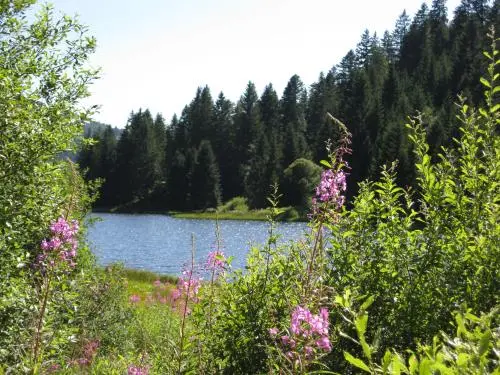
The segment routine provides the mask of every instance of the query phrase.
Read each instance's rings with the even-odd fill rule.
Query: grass
[[[170,215],[176,218],[192,219],[233,220],[267,221],[270,214],[270,209],[260,209],[258,210],[239,211],[237,210],[233,211],[193,212],[170,212]],[[290,222],[301,221],[307,221],[307,218],[300,216],[296,209],[291,207],[280,208],[284,211],[278,216],[277,220]]]
[[[192,211],[188,212],[142,209],[132,204],[127,204],[112,208],[98,207],[93,208],[93,212],[128,213],[157,214],[164,214],[169,215],[175,218],[191,219],[224,220],[236,220],[267,221],[271,213],[270,208],[251,210],[249,209],[246,198],[242,197],[234,197],[216,209],[214,208],[203,211]],[[300,209],[293,207],[281,207],[282,212],[277,218],[278,221],[294,222],[299,221],[307,221],[307,213]]]

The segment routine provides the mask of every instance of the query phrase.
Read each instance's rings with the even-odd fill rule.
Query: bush
[[[235,197],[230,200],[218,208],[219,213],[220,212],[228,212],[235,211],[245,213],[243,212],[248,212],[249,209],[248,204],[246,198],[242,197]]]

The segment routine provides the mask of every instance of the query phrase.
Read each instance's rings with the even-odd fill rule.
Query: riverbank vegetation
[[[348,205],[348,180],[360,173],[352,155],[359,151],[354,130],[328,113],[327,125],[334,130],[309,204],[309,232],[304,240],[278,245],[275,221],[287,192],[270,188],[268,241],[249,250],[245,270],[233,269],[224,254],[224,240],[216,226],[216,243],[208,244],[193,238],[190,254],[178,278],[158,277],[147,272],[124,270],[119,266],[98,267],[85,241],[85,218],[97,186],[85,182],[77,165],[60,155],[77,147],[84,122],[92,111],[77,104],[87,95],[87,86],[98,75],[85,64],[96,43],[79,23],[68,16],[58,20],[49,6],[29,21],[24,16],[32,0],[0,3],[0,106],[2,110],[0,142],[0,374],[308,374],[500,374],[499,286],[500,252],[500,140],[497,127],[500,122],[498,55],[493,27],[489,33],[490,47],[485,51],[480,87],[482,99],[460,97],[446,127],[457,130],[448,147],[433,151],[426,111],[407,120],[404,132],[412,155],[413,185],[400,186],[398,171],[405,163],[392,162],[379,169],[372,180],[363,180]],[[212,247],[204,263],[196,265],[194,254],[199,246]],[[464,10],[481,2],[464,1]],[[241,208],[245,201],[238,199],[231,204]],[[296,168],[310,163],[298,160]],[[472,64],[467,71],[482,70]]]

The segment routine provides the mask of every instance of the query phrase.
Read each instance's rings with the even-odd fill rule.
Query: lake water
[[[100,213],[91,215],[103,219],[89,228],[88,237],[93,251],[101,265],[107,265],[111,263],[120,262],[129,268],[140,269],[168,274],[179,274],[183,265],[189,261],[191,256],[191,234],[195,236],[195,255],[198,262],[203,263],[209,251],[213,250],[216,242],[215,227],[215,220],[205,220],[179,219],[164,215],[144,214],[118,214]],[[256,221],[220,220],[219,223],[225,257],[234,256],[232,266],[239,268],[244,267],[247,253],[252,244],[262,244],[266,242],[269,223]],[[281,234],[281,242],[303,238],[307,225],[303,223],[278,223],[277,232]]]

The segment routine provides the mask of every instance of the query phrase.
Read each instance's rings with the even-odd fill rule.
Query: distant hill
[[[91,122],[86,123],[84,127],[84,137],[88,138],[92,137],[92,138],[100,136],[104,131],[106,127],[110,125],[95,121],[91,121]],[[123,131],[124,130],[116,127],[112,127],[113,133],[114,133],[117,140],[119,139]]]

